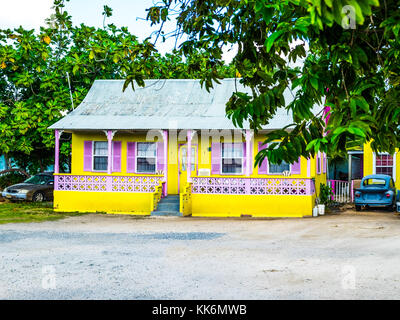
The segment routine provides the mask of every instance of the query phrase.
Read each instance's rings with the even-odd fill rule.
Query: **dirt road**
[[[385,299],[398,298],[400,293],[400,218],[390,213],[377,211],[373,213],[355,213],[301,219],[245,220],[177,218],[135,218],[131,216],[97,215],[93,214],[51,222],[24,224],[9,224],[0,226],[0,298],[5,299],[342,299]]]

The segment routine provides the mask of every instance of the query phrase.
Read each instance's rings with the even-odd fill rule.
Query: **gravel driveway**
[[[172,218],[135,218],[131,216],[101,215],[90,214],[52,222],[25,224],[9,224],[0,226],[0,299],[340,299],[385,299],[400,298],[400,217],[384,212],[357,214],[350,213],[313,218],[263,220]]]

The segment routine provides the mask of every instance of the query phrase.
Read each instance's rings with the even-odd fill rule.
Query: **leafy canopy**
[[[47,20],[48,26],[41,28],[39,33],[21,28],[0,30],[0,154],[6,154],[8,158],[13,158],[17,165],[32,172],[41,171],[54,162],[54,131],[46,129],[72,109],[67,73],[70,79],[73,103],[75,107],[82,101],[95,79],[127,79],[143,86],[145,78],[199,78],[205,59],[200,50],[191,55],[189,65],[180,53],[176,51],[162,56],[158,53],[149,39],[140,41],[124,27],[118,28],[112,24],[106,24],[105,19],[112,15],[112,9],[104,5],[104,28],[96,28],[84,25],[73,26],[70,15],[65,10],[64,1],[56,0],[54,4],[54,14]],[[70,143],[65,140],[61,147],[62,161],[69,163]],[[224,76],[232,76],[233,69],[227,66],[222,66],[219,70]]]
[[[160,34],[164,22],[172,18],[176,19],[177,30],[172,36],[182,40],[180,50],[188,58],[201,49],[207,57],[206,70],[201,75],[203,82],[208,89],[223,76],[217,71],[222,62],[223,47],[236,45],[238,49],[232,64],[241,76],[240,82],[252,89],[253,96],[235,91],[226,106],[226,113],[239,128],[245,120],[249,120],[252,128],[258,130],[269,122],[281,106],[293,113],[293,124],[286,128],[267,133],[265,143],[281,140],[278,146],[275,142],[256,156],[259,162],[266,156],[273,162],[286,161],[292,163],[300,156],[310,157],[319,151],[328,152],[333,156],[343,156],[347,150],[362,146],[365,142],[372,142],[373,150],[393,153],[400,144],[399,120],[400,116],[399,97],[400,9],[398,1],[388,0],[189,0],[162,0],[148,10],[148,19],[153,24],[160,24]],[[326,128],[324,113],[315,114],[312,109],[316,105],[331,107],[329,120]],[[294,97],[293,102],[285,103],[283,93],[285,89],[291,91]]]

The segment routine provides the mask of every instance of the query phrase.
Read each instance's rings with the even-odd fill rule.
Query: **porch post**
[[[250,146],[251,146],[251,132],[250,130],[246,130],[246,169],[246,176],[249,176],[251,171],[252,161]]]
[[[107,173],[110,174],[112,173],[112,132],[111,130],[107,130],[108,149],[108,162]]]
[[[59,173],[59,139],[61,134],[59,130],[55,130],[55,158],[54,169],[54,173]]]
[[[350,200],[351,198],[352,187],[351,189],[352,182],[352,154],[349,154],[348,157],[348,192]]]
[[[168,194],[168,132],[167,130],[163,130],[163,137],[164,151],[163,149],[164,155],[164,177],[165,181],[164,190],[164,196],[167,196]]]
[[[191,179],[191,144],[192,134],[192,130],[188,130],[187,133],[187,181],[189,182],[193,181]]]

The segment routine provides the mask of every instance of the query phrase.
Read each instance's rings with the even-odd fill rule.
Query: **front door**
[[[187,145],[185,144],[181,144],[179,148],[179,156],[178,177],[178,185],[179,193],[183,192],[183,190],[187,183]],[[192,145],[191,150],[192,148],[191,155],[191,168],[192,176],[197,170],[197,146]]]

